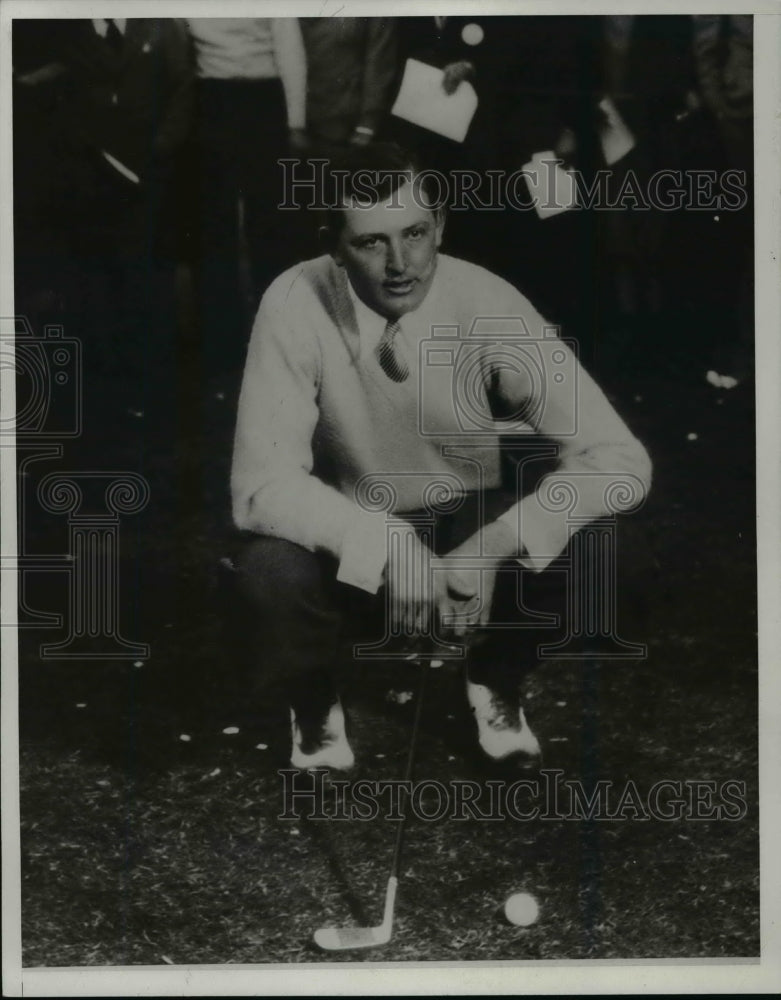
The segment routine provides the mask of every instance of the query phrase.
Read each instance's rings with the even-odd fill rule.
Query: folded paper
[[[444,74],[442,70],[414,59],[407,59],[400,91],[392,109],[392,114],[413,124],[460,143],[464,141],[478,104],[478,99],[473,87],[468,81],[462,81],[453,94],[447,95],[442,84]]]

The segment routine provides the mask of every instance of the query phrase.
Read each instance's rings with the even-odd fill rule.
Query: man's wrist
[[[387,556],[387,532],[384,515],[373,514],[361,510],[357,510],[345,530],[338,550],[339,566],[337,573],[337,580],[375,594],[382,583]]]
[[[491,561],[496,569],[502,563],[509,559],[520,558],[525,551],[524,546],[520,543],[512,526],[501,519],[487,524],[447,555],[479,558],[484,569]]]
[[[482,554],[497,559],[498,561],[522,556],[523,546],[519,541],[513,528],[506,521],[498,520],[485,525],[480,533]]]

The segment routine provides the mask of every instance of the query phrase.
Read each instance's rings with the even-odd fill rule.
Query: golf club
[[[386,889],[383,918],[379,925],[371,927],[326,927],[317,929],[314,934],[314,942],[322,949],[328,951],[339,951],[370,948],[387,944],[391,939],[396,894],[403,839],[409,813],[409,796],[404,801],[401,818],[398,822],[393,858]],[[411,780],[418,733],[426,682],[430,666],[440,661],[426,660],[422,666],[415,711],[404,778],[406,786]]]

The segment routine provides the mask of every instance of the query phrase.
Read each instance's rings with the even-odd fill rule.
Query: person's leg
[[[473,630],[468,638],[469,652],[467,662],[467,697],[475,717],[479,744],[490,759],[499,760],[517,756],[536,757],[539,753],[539,745],[525,718],[522,695],[523,682],[537,663],[537,647],[542,640],[545,628],[552,624],[560,595],[562,575],[552,570],[537,576],[514,560],[508,560],[496,574],[490,622],[486,628]],[[447,553],[484,525],[492,521],[512,505],[515,496],[508,492],[497,490],[470,497],[455,514],[441,520],[437,541],[438,552]]]
[[[489,757],[498,760],[516,756],[537,757],[540,752],[539,744],[525,716],[524,693],[528,677],[540,662],[539,649],[541,644],[557,635],[565,596],[565,575],[553,569],[538,575],[515,562],[507,561],[497,573],[490,626],[475,633],[468,663],[468,698],[476,719],[480,745]]]
[[[242,355],[246,335],[247,313],[241,291],[239,264],[239,184],[237,157],[244,141],[234,101],[239,91],[233,81],[200,80],[197,93],[198,227],[196,277],[202,344],[202,364],[205,378],[216,371],[231,371]]]
[[[343,633],[345,614],[334,562],[287,541],[259,536],[248,541],[234,561],[238,593],[247,605],[248,635],[254,680],[254,697],[260,699],[271,689],[282,689],[291,707],[293,727],[293,745],[292,762],[297,766],[331,766],[344,769],[352,765],[353,758],[345,732],[342,708],[331,678],[331,669],[337,657]]]
[[[169,440],[175,429],[177,394],[177,331],[173,248],[169,241],[171,230],[168,220],[171,206],[171,189],[167,174],[161,169],[148,177],[144,196],[136,199],[118,231],[118,251],[121,285],[121,301],[118,320],[122,325],[122,341],[120,352],[123,372],[128,380],[133,406],[146,414],[146,433],[160,443]]]
[[[314,241],[307,246],[301,245],[306,222],[311,213],[304,210],[279,211],[278,206],[286,196],[283,190],[284,175],[280,160],[289,154],[284,93],[280,79],[253,81],[247,85],[246,102],[243,106],[245,140],[241,152],[239,165],[244,227],[249,258],[251,311],[255,311],[264,291],[277,275],[303,258],[316,253]]]

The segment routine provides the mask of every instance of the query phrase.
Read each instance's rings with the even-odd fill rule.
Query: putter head
[[[359,927],[327,927],[316,930],[314,934],[314,940],[317,946],[323,950],[330,951],[338,951],[371,948],[389,943],[391,929],[382,924],[376,927],[363,928]]]
[[[324,951],[340,951],[371,948],[387,944],[391,939],[397,880],[396,876],[390,876],[387,885],[383,920],[380,925],[373,927],[329,927],[317,929],[314,934],[315,944]]]

